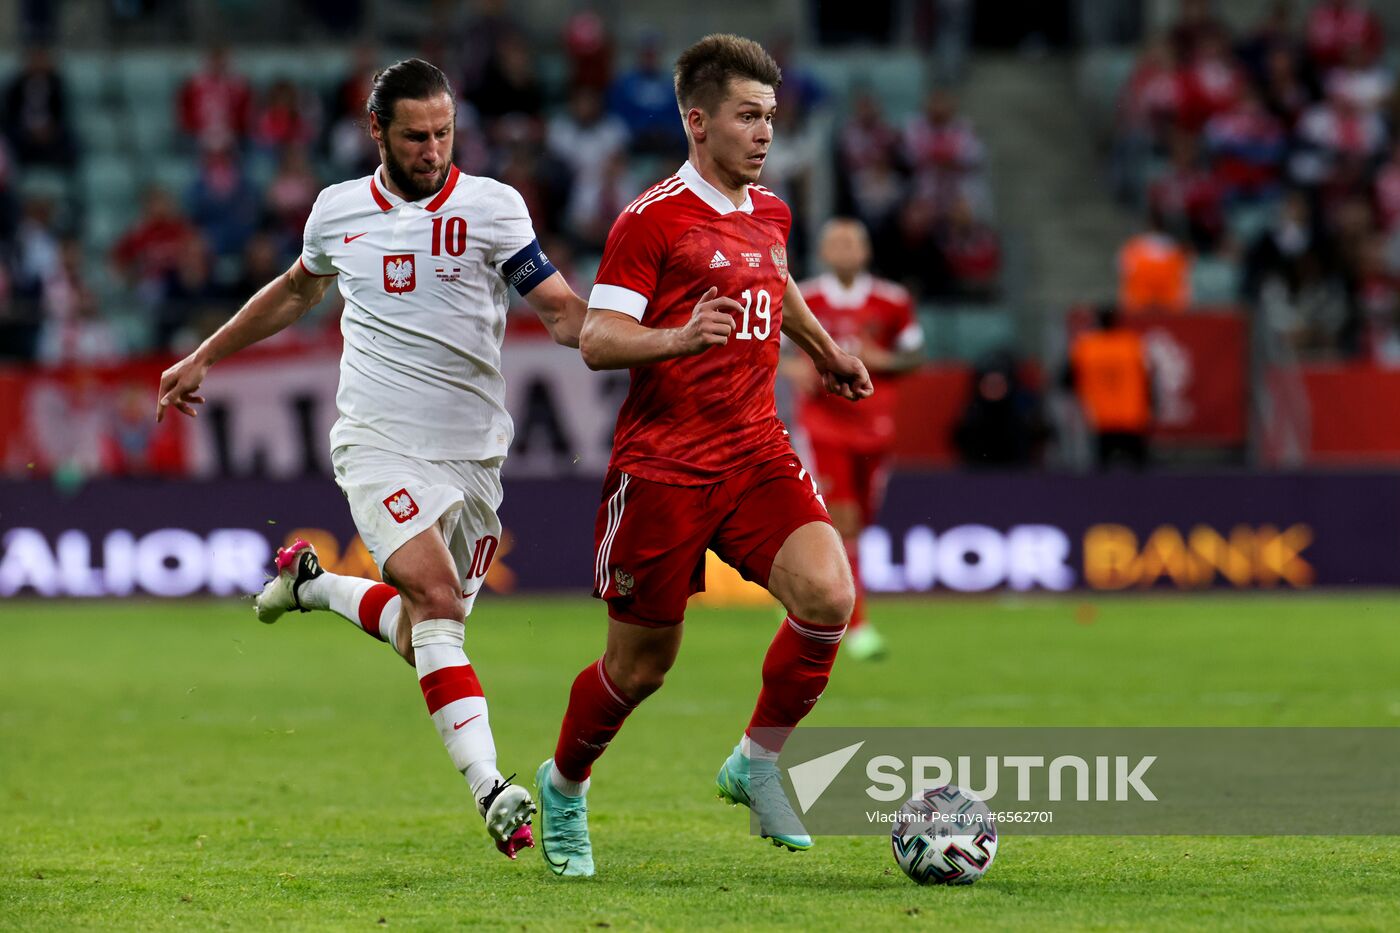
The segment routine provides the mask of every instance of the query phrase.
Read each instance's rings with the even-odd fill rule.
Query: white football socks
[[[369,634],[394,646],[402,602],[393,587],[364,578],[339,575],[327,572],[303,583],[298,591],[298,598],[304,608],[329,610],[345,618]]]
[[[501,777],[496,765],[496,751],[489,723],[487,704],[480,684],[463,649],[465,626],[463,622],[446,619],[433,619],[420,622],[413,627],[412,638],[417,672],[430,715],[455,766],[465,777],[477,799],[484,797]]]

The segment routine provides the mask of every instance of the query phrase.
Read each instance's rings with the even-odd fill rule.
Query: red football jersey
[[[848,351],[857,352],[862,344],[872,343],[889,352],[915,350],[922,346],[923,338],[909,293],[897,284],[862,274],[847,289],[831,274],[801,284],[801,291],[813,313],[836,342]],[[897,402],[893,375],[872,373],[875,394],[857,404],[821,389],[800,399],[798,414],[803,428],[813,441],[865,452],[876,452],[890,447],[895,435],[894,414]]]
[[[753,465],[793,453],[787,433],[775,410],[774,389],[780,345],[783,297],[789,274],[785,247],[791,223],[791,212],[780,198],[760,186],[750,184],[744,204],[737,208],[687,162],[676,174],[648,190],[621,214],[609,234],[589,306],[622,312],[653,328],[678,328],[688,323],[696,303],[711,286],[743,305],[728,343],[695,355],[631,369],[630,391],[620,411],[614,437],[612,465],[627,473],[656,482],[680,485],[714,483]]]

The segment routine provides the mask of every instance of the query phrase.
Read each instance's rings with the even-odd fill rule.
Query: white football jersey
[[[317,276],[336,275],[345,304],[341,325],[344,342],[337,399],[339,417],[330,434],[330,448],[356,444],[407,453],[426,460],[482,460],[506,455],[514,427],[504,404],[504,381],[499,368],[509,300],[502,265],[536,239],[523,199],[513,188],[491,179],[466,175],[453,166],[442,189],[432,197],[409,203],[391,194],[377,174],[327,187],[319,194],[305,227],[301,263],[306,271]]]

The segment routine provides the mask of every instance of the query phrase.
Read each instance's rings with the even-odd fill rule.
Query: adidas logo
[[[708,268],[713,269],[727,267],[731,265],[725,256],[718,250],[716,250]]]

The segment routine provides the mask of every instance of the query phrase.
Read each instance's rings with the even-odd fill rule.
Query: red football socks
[[[773,753],[780,751],[783,743],[792,730],[810,711],[826,687],[845,627],[816,625],[787,616],[766,653],[762,671],[763,685],[746,734],[754,742]],[[755,730],[762,730],[757,737]]]
[[[636,705],[621,693],[608,676],[601,658],[581,672],[574,681],[554,756],[555,768],[561,776],[573,782],[583,782],[590,776],[591,766],[601,755]]]

